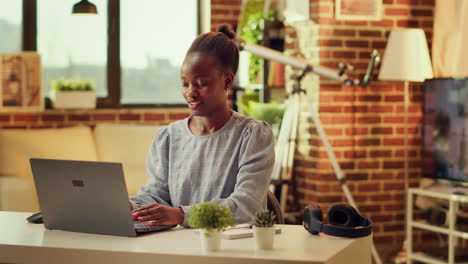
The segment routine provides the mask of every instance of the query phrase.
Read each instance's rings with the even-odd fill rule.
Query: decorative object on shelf
[[[409,82],[420,82],[433,77],[432,68],[424,30],[412,28],[414,29],[400,29],[391,31],[387,45],[384,54],[381,67],[378,75],[379,80],[394,81],[404,81],[404,161],[404,195],[407,195],[409,184],[409,172],[408,143],[409,139],[408,126],[408,112],[410,96],[409,95]],[[405,262],[406,257],[404,252],[400,252],[401,260]],[[405,208],[412,205],[405,204]],[[405,225],[405,232],[409,228]],[[406,251],[404,244],[402,250]],[[394,262],[399,262],[399,259]]]
[[[53,103],[54,108],[67,109],[94,109],[96,106],[96,97],[95,86],[93,82],[89,80],[53,80],[52,83],[52,88],[51,95]]]
[[[72,12],[72,14],[97,14],[97,10],[96,6],[92,3],[91,3],[86,0],[81,0],[81,1],[73,5]]]
[[[192,207],[189,212],[188,223],[191,227],[198,228],[200,229],[201,246],[203,251],[218,251],[221,246],[221,234],[224,228],[236,225],[234,216],[228,207],[219,205],[214,202],[203,202]]]
[[[382,19],[382,0],[335,0],[335,16],[337,20],[372,20],[377,21]]]
[[[256,249],[272,249],[274,240],[275,229],[274,225],[276,216],[273,212],[268,210],[262,211],[257,211],[254,217],[253,229]]]
[[[41,111],[44,107],[40,84],[41,83],[40,76],[40,57],[37,52],[29,52],[9,53],[0,54],[0,110],[12,111]]]

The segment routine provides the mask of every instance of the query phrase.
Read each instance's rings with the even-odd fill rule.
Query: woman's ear
[[[234,79],[234,74],[232,73],[225,73],[224,89],[227,91],[229,91],[232,87]]]

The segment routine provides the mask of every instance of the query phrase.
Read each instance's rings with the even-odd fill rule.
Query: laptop
[[[175,226],[148,226],[143,222],[135,221],[131,215],[131,210],[122,167],[121,163],[42,159],[32,158],[30,162],[45,228],[67,231],[109,235],[134,237],[141,233],[170,229]]]

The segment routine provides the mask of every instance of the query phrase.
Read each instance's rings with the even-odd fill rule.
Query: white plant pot
[[[274,226],[268,227],[258,227],[254,226],[253,228],[255,244],[256,249],[272,249],[274,240],[275,228]]]
[[[213,230],[214,231],[208,233],[206,229],[200,229],[200,235],[202,251],[217,251],[220,249],[221,243],[221,231]]]
[[[53,103],[54,101],[54,108],[67,109],[92,109],[96,108],[96,91],[58,91],[54,93]]]

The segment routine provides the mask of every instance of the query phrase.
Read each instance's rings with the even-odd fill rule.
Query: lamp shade
[[[97,10],[96,6],[92,3],[91,3],[86,0],[81,0],[81,1],[73,5],[72,12],[72,14],[97,14]]]
[[[387,45],[384,54],[381,67],[379,73],[379,80],[400,81],[405,81],[420,82],[433,77],[432,69],[426,40],[424,32],[422,29],[401,29],[397,30],[391,31]]]

